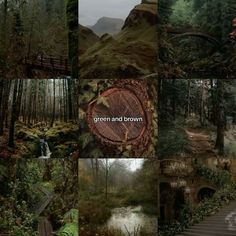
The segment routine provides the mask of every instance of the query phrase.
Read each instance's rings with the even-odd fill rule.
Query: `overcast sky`
[[[85,26],[90,25],[94,25],[97,21],[100,18],[104,16],[108,17],[117,18],[121,18],[125,20],[129,13],[133,8],[136,5],[141,3],[141,0],[80,0],[79,3],[79,23]]]
[[[133,172],[142,167],[144,160],[145,159],[140,159],[136,158],[138,159],[119,159],[120,162],[124,163],[127,167],[127,168]],[[111,163],[115,161],[117,159],[109,159],[107,160]]]

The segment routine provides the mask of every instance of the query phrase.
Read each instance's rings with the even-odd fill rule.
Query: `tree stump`
[[[135,80],[119,80],[113,83],[114,85],[101,93],[98,97],[89,104],[87,118],[90,129],[93,134],[104,144],[109,146],[120,145],[131,145],[135,146],[134,155],[136,156],[140,156],[145,148],[147,148],[148,143],[151,136],[152,124],[152,113],[149,106],[150,104],[148,95],[146,82]]]

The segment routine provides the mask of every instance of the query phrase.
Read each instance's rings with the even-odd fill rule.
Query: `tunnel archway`
[[[198,202],[199,202],[205,199],[206,198],[211,198],[214,194],[216,191],[216,190],[210,187],[203,187],[201,188],[200,188],[197,194],[197,198]]]

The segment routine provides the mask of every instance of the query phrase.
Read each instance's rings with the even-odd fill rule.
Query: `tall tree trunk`
[[[66,8],[67,16],[68,36],[68,56],[70,64],[71,70],[71,78],[74,79],[78,79],[78,1],[76,0],[68,0],[67,3],[67,10]]]
[[[63,103],[64,111],[64,122],[67,122],[67,116],[68,112],[67,111],[67,98],[68,98],[67,94],[66,83],[66,79],[63,79],[63,97],[64,105]]]
[[[68,116],[69,120],[72,120],[73,118],[73,114],[72,99],[72,92],[73,94],[72,89],[72,81],[69,77],[67,80],[68,84],[67,83],[68,87]]]
[[[217,119],[216,115],[217,113],[216,109],[217,111],[216,104],[216,100],[214,88],[214,81],[212,78],[210,81],[211,89],[211,93],[212,109],[211,116],[210,118],[213,124],[216,125],[217,123]]]
[[[0,113],[0,136],[2,136],[4,131],[4,124],[6,120],[6,116],[8,111],[8,104],[10,92],[11,86],[11,80],[7,80],[3,79],[3,86],[2,101]]]
[[[176,94],[175,90],[176,92],[175,83],[176,82],[175,79],[172,79],[172,103],[171,101],[172,105],[172,116],[174,121],[176,118]]]
[[[2,39],[4,53],[4,57],[6,57],[6,52],[7,46],[6,48],[7,36],[7,23],[8,7],[8,0],[4,0],[3,14],[2,29],[3,41]]]
[[[50,127],[53,127],[54,122],[55,118],[55,97],[56,99],[55,89],[56,85],[55,87],[55,79],[53,79],[53,106],[52,117]]]
[[[191,98],[191,79],[188,79],[188,90],[187,105],[187,118],[191,117],[190,116],[190,112]]]
[[[97,158],[95,158],[95,181],[96,191],[95,189],[96,193],[97,193],[100,187],[99,178],[99,163]]]
[[[215,147],[216,148],[218,149],[219,155],[224,155],[224,135],[225,123],[224,104],[224,81],[219,79],[217,81],[217,135]]]
[[[105,175],[105,197],[107,201],[108,198],[108,176],[109,172],[108,165],[108,160],[106,157],[106,162],[105,173],[106,177]]]
[[[17,102],[16,104],[17,98],[18,81],[18,79],[15,79],[14,84],[13,96],[12,105],[11,115],[10,128],[9,135],[8,146],[10,147],[14,147],[14,141],[15,127],[15,123],[17,119]]]

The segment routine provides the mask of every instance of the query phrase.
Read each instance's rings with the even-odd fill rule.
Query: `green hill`
[[[157,4],[139,4],[129,14],[121,31],[117,35],[113,36],[106,34],[101,37],[99,41],[87,50],[80,58],[80,78],[85,79],[96,79],[101,78],[105,79],[116,78],[136,78],[142,75],[156,72],[157,56]]]

